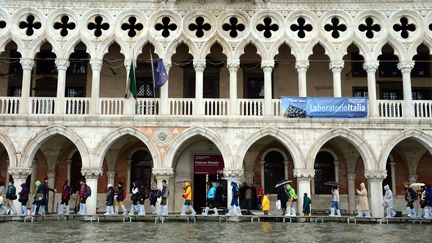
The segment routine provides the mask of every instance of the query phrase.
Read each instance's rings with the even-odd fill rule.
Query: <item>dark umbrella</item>
[[[324,185],[336,187],[341,187],[341,186],[338,182],[334,181],[328,181],[324,183]]]
[[[285,179],[280,181],[276,184],[275,188],[288,184],[292,182],[293,181]]]

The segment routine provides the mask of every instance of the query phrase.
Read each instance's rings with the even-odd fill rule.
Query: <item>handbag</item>
[[[43,198],[43,193],[36,193],[35,197],[35,201],[41,201]]]
[[[280,210],[281,208],[281,202],[282,201],[278,200],[276,202],[276,208]]]

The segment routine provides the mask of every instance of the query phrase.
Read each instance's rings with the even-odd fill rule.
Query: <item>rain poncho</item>
[[[384,208],[391,208],[389,209],[393,208],[393,194],[391,190],[390,189],[389,185],[386,185],[384,188],[385,192],[383,205]]]
[[[212,186],[208,192],[207,197],[209,199],[214,199],[216,194],[216,188]]]
[[[262,207],[263,211],[269,211],[270,209],[270,202],[269,197],[268,195],[264,195],[262,202]]]
[[[286,188],[288,195],[291,199],[292,200],[297,200],[298,198],[294,188],[292,188],[290,184],[287,184]]]
[[[192,192],[191,187],[189,183],[190,182],[185,182],[184,185],[184,192],[183,197],[185,200],[189,200],[190,201],[192,197]]]

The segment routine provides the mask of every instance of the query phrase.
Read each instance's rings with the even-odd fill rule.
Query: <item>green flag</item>
[[[129,89],[130,95],[132,95],[135,99],[137,96],[137,92],[136,83],[134,67],[133,62],[132,60],[131,63],[129,74]]]

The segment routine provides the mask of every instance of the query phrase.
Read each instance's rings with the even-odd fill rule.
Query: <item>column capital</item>
[[[254,174],[254,171],[246,171],[248,172],[244,172],[246,178],[253,178]]]
[[[107,176],[108,177],[114,177],[116,172],[114,171],[108,171],[106,172]]]
[[[379,61],[375,60],[373,61],[365,61],[363,64],[363,69],[367,71],[368,72],[376,72],[377,68],[378,70],[379,65]]]
[[[20,63],[21,65],[23,70],[27,69],[28,70],[32,70],[34,66],[34,59],[30,58],[22,58],[20,59]]]
[[[171,67],[172,65],[172,60],[170,59],[165,59],[164,61],[164,65],[166,69],[167,72]]]
[[[72,162],[72,160],[71,159],[67,159],[66,162],[69,166]]]
[[[260,166],[264,166],[266,162],[265,160],[262,160],[258,162],[262,165]]]
[[[273,67],[274,69],[275,61],[272,59],[268,60],[262,60],[261,63],[261,68],[265,71],[272,71]]]
[[[397,65],[398,69],[403,73],[407,73],[408,72],[409,74],[414,67],[415,63],[414,61],[409,61],[407,62],[399,62]]]
[[[355,180],[356,176],[356,173],[348,173],[347,175],[347,179],[350,180]]]
[[[55,170],[50,170],[46,172],[48,173],[47,174],[48,178],[54,178],[56,174]]]
[[[386,178],[387,176],[387,171],[375,170],[365,170],[364,174],[367,179],[372,182],[379,182]]]
[[[206,59],[194,59],[193,61],[193,65],[195,69],[195,71],[199,71],[203,72],[206,66]]]
[[[390,161],[389,163],[391,167],[395,167],[396,163],[395,161]]]
[[[294,177],[301,179],[307,179],[309,180],[313,178],[316,170],[312,169],[300,168],[302,169],[294,169]]]
[[[225,168],[223,171],[224,176],[227,177],[231,177],[238,178],[238,179],[243,176],[244,172],[244,170],[242,169],[233,169]]]
[[[96,179],[103,174],[102,168],[96,168],[98,167],[93,168],[89,168],[90,167],[86,168],[82,168],[81,171],[82,175],[87,179]]]
[[[343,69],[344,65],[344,62],[342,61],[330,61],[329,65],[329,69],[333,71],[339,71],[339,72]]]
[[[284,165],[288,166],[290,162],[290,161],[285,160],[283,161]]]
[[[96,70],[100,71],[102,69],[103,61],[100,59],[90,59],[90,64],[92,68],[92,70]]]
[[[67,67],[68,69],[70,63],[68,59],[57,59],[56,57],[55,62],[57,70],[67,70]]]
[[[152,170],[152,174],[157,177],[168,177],[168,178],[174,175],[174,172],[172,168],[153,168]]]
[[[413,182],[417,181],[418,176],[415,174],[409,174],[409,181],[412,182],[413,180]]]
[[[237,71],[240,65],[240,59],[228,59],[227,62],[227,67],[231,73],[232,70],[233,71]]]
[[[309,60],[298,60],[300,61],[296,61],[295,66],[296,69],[299,70],[307,70],[309,67]]]
[[[8,173],[12,175],[14,179],[27,179],[28,175],[30,175],[32,173],[32,169],[30,168],[23,168],[17,167],[13,167],[8,169]]]

